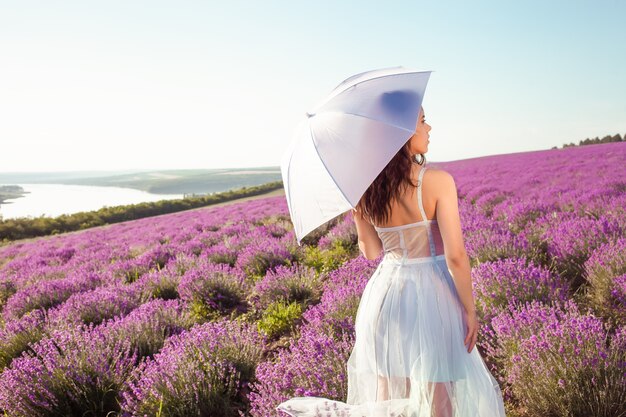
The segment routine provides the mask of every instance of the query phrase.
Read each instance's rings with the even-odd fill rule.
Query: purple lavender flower
[[[251,387],[252,391],[248,397],[250,401],[250,412],[253,417],[275,415],[275,408],[280,402],[295,396],[317,396],[344,401],[347,395],[347,378],[345,366],[354,345],[354,336],[346,332],[337,340],[325,334],[310,329],[303,332],[298,342],[293,342],[289,348],[279,351],[275,360],[262,363],[258,366],[256,375],[259,382],[253,383]]]
[[[353,217],[350,211],[341,217],[343,217],[332,229],[318,241],[318,247],[321,249],[329,249],[334,245],[338,245],[343,247],[356,253],[358,250],[358,237]]]
[[[297,302],[305,304],[315,304],[319,301],[322,291],[322,277],[312,268],[295,264],[297,265],[287,266],[279,265],[273,270],[269,270],[263,278],[255,283],[250,300],[257,310],[261,310],[278,300],[282,300],[286,302]]]
[[[163,269],[159,271],[152,271],[145,274],[138,280],[128,286],[135,288],[138,293],[141,300],[145,301],[159,298],[167,300],[179,298],[178,289],[181,277],[187,270],[196,266],[196,260],[183,260],[181,257],[180,261],[171,262]]]
[[[472,269],[472,274],[477,312],[482,321],[490,323],[491,319],[500,312],[508,308],[508,304],[521,304],[534,300],[547,303],[553,301],[563,304],[570,297],[568,284],[564,281],[560,277],[524,258],[511,258],[481,264]]]
[[[9,321],[5,324],[4,328],[0,328],[0,371],[9,365],[13,359],[19,356],[25,351],[30,350],[29,344],[38,342],[45,335],[45,313],[38,309],[29,312],[25,314],[19,319]]]
[[[574,410],[579,415],[618,415],[622,410],[626,394],[622,388],[626,382],[626,376],[620,366],[626,357],[623,350],[614,350],[616,346],[608,342],[610,336],[601,320],[592,315],[583,315],[569,311],[562,320],[550,323],[529,338],[520,341],[518,353],[523,360],[512,363],[508,371],[507,382],[511,385],[513,393],[531,413],[538,415],[548,415],[557,413],[561,410]],[[606,398],[598,398],[594,393],[603,392]]]
[[[592,250],[608,241],[619,232],[618,225],[603,218],[595,219],[580,217],[571,213],[557,213],[557,216],[546,218],[547,228],[541,237],[548,242],[548,253],[559,265],[563,271],[562,275],[575,274],[582,275],[583,264],[587,259]]]
[[[186,305],[180,300],[170,300],[154,299],[140,306],[125,316],[120,316],[104,321],[100,326],[103,332],[107,333],[108,337],[115,340],[129,340],[132,350],[137,352],[139,358],[153,355],[160,351],[168,337],[183,332],[196,324]]]
[[[591,255],[584,265],[588,289],[585,295],[585,299],[594,310],[598,314],[614,325],[626,325],[626,291],[624,281],[626,273],[626,238],[621,238],[613,242],[609,242],[597,248]]]
[[[613,337],[601,320],[589,313],[582,314],[571,299],[562,306],[544,304],[534,301],[521,306],[512,306],[493,318],[492,329],[487,329],[487,354],[498,362],[501,371],[498,375],[505,385],[504,391],[507,398],[514,397],[535,414],[540,415],[554,414],[560,409],[568,410],[576,404],[581,415],[592,414],[596,410],[603,410],[601,415],[613,415],[619,411],[615,404],[622,404],[624,393],[619,387],[623,386],[626,376],[622,370],[624,361],[624,340],[620,329]],[[601,390],[612,400],[597,399],[593,393]]]
[[[273,268],[279,265],[288,265],[291,260],[291,255],[277,239],[273,238],[268,238],[260,240],[256,240],[245,247],[239,254],[236,265],[250,277],[253,278],[265,275],[268,269]]]
[[[202,261],[195,267],[189,269],[181,279],[178,290],[183,301],[189,303],[196,316],[203,319],[210,318],[229,313],[234,309],[241,311],[246,311],[245,297],[248,290],[245,276],[239,271],[224,264],[213,264],[209,262]]]
[[[368,281],[380,260],[368,260],[362,256],[346,262],[342,267],[329,273],[324,283],[324,291],[320,303],[308,309],[303,315],[307,327],[315,329],[319,332],[335,337],[341,338],[341,334],[345,332],[354,332],[354,322],[362,294]]]
[[[247,396],[249,384],[255,380],[255,371],[265,349],[265,340],[252,326],[242,323],[226,321],[206,323],[169,338],[162,350],[151,359],[141,363],[135,370],[122,394],[124,415],[156,415],[158,410],[165,415],[209,415],[232,416],[236,415],[234,407]]]
[[[53,327],[64,327],[70,325],[75,325],[88,324],[92,323],[96,325],[107,319],[119,316],[123,316],[134,309],[139,306],[141,302],[138,291],[134,288],[127,285],[118,283],[110,286],[100,287],[93,290],[77,293],[71,296],[64,302],[58,306],[48,311],[48,326]]]
[[[53,331],[51,335],[32,345],[33,353],[14,359],[10,366],[0,376],[0,408],[10,415],[30,416],[43,415],[73,415],[77,411],[96,415],[119,411],[119,392],[131,373],[136,363],[136,355],[132,353],[128,341],[115,341],[108,338],[106,334],[97,329],[89,331],[77,327],[59,331]]]
[[[492,261],[504,258],[520,256],[525,253],[527,248],[523,241],[511,232],[508,227],[495,220],[486,218],[474,207],[467,204],[467,202],[459,202],[459,209],[463,220],[462,227],[467,253],[474,263]]]
[[[235,266],[238,256],[239,250],[235,248],[230,247],[229,245],[224,243],[225,244],[217,244],[206,249],[199,255],[213,263],[219,263],[226,264],[230,266]]]
[[[101,277],[96,274],[87,272],[84,275],[77,271],[79,276],[45,281],[40,281],[31,286],[19,290],[8,299],[2,313],[5,320],[17,319],[29,311],[36,309],[41,309],[45,310],[60,304],[76,293],[93,289],[101,284]]]

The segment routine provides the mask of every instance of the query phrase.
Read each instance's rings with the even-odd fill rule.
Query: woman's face
[[[425,117],[423,108],[422,106],[419,113],[415,132],[410,139],[410,150],[412,155],[422,153],[420,154],[424,154],[428,151],[429,137],[429,133],[431,129],[431,126],[425,122]]]

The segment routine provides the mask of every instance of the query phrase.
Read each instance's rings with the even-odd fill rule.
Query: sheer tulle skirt
[[[433,416],[450,417],[500,417],[505,415],[500,387],[487,368],[476,347],[469,354],[464,343],[466,328],[465,313],[443,255],[429,258],[408,259],[403,262],[385,258],[374,272],[363,293],[357,313],[355,327],[356,335],[355,344],[347,363],[348,395],[346,403],[319,397],[296,397],[282,403],[276,408],[294,416],[303,417],[307,416],[429,417]]]

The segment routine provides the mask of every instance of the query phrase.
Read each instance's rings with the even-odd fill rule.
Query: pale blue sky
[[[432,125],[429,161],[447,161],[487,155],[543,149],[590,137],[626,132],[626,1],[432,1],[175,1],[0,1],[0,171],[219,168],[279,165],[282,153],[303,114],[345,78],[370,69],[399,66],[432,71],[424,102],[427,121]]]

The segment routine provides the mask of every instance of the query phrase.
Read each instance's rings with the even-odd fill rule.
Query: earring
[[[425,157],[424,155],[420,153],[421,154],[415,154],[414,157],[415,162],[420,165],[423,165],[425,161]],[[419,156],[420,158],[417,157]]]

